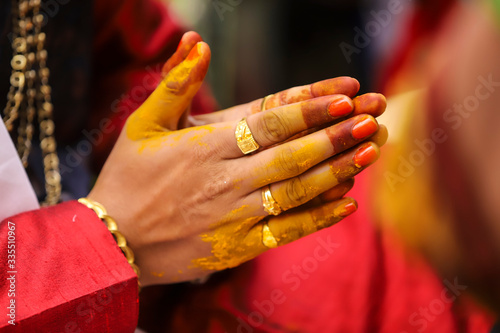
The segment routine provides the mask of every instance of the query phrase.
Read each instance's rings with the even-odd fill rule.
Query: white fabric
[[[30,183],[27,175],[18,156],[17,152],[13,143],[3,122],[0,119],[0,222],[8,217],[23,212],[40,208],[34,191]]]

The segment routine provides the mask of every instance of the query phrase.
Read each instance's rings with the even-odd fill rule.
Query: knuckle
[[[278,167],[285,175],[290,177],[298,175],[302,172],[302,168],[297,162],[296,158],[294,158],[295,152],[293,148],[287,147],[282,147],[279,151],[276,162]]]
[[[276,112],[268,112],[263,115],[261,122],[262,134],[265,140],[273,143],[280,142],[286,139],[290,136],[289,126],[286,118]]]
[[[210,181],[206,182],[202,189],[202,196],[205,201],[213,201],[226,193],[230,190],[232,182],[230,177],[226,174],[216,174],[211,177]]]
[[[295,207],[300,205],[306,202],[308,197],[307,193],[307,189],[303,181],[299,178],[293,178],[289,183],[286,188],[286,194],[290,204],[290,206]]]
[[[196,144],[189,147],[189,152],[191,163],[201,165],[213,160],[217,155],[218,157],[218,152],[217,150],[215,154],[212,149],[208,149],[201,141]]]

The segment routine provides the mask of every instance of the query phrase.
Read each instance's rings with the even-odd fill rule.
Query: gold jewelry
[[[278,243],[276,239],[270,230],[267,222],[263,224],[262,233],[262,242],[266,247],[270,248],[274,248],[278,247]]]
[[[260,148],[259,144],[255,140],[253,136],[245,118],[243,118],[237,125],[235,132],[236,141],[238,146],[244,155],[249,154],[259,149]]]
[[[269,185],[266,185],[262,190],[262,199],[264,208],[267,213],[271,215],[278,215],[282,212],[282,208],[280,206],[273,197]]]
[[[115,220],[107,214],[107,212],[103,205],[97,202],[87,198],[79,198],[78,202],[93,210],[97,215],[104,223],[113,236],[118,246],[124,255],[139,279],[141,274],[138,266],[134,263],[135,259],[134,253],[130,247],[128,247],[126,239],[119,231]],[[140,283],[138,280],[139,292],[141,288]]]
[[[59,169],[59,161],[56,151],[56,143],[54,137],[54,123],[52,119],[53,106],[51,102],[51,88],[48,82],[50,73],[46,66],[47,52],[44,48],[46,36],[41,30],[43,22],[43,16],[40,12],[41,0],[12,0],[13,22],[12,40],[13,56],[11,63],[12,70],[10,80],[11,86],[7,96],[7,104],[4,110],[3,120],[10,133],[16,126],[18,130],[17,151],[25,168],[28,164],[28,157],[31,150],[34,118],[36,117],[40,128],[40,144],[44,166],[46,197],[42,205],[53,205],[59,203],[61,192],[61,177]]]
[[[271,94],[263,98],[263,100],[261,104],[261,112],[266,110],[266,104],[269,98],[273,97],[274,95],[275,94]]]

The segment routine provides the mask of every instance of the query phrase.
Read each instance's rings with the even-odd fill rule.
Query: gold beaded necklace
[[[40,144],[43,159],[46,195],[43,205],[53,205],[59,202],[61,194],[61,176],[59,170],[59,161],[56,151],[56,142],[54,137],[53,106],[51,102],[51,88],[48,83],[50,72],[46,65],[47,57],[47,52],[44,47],[46,36],[41,30],[44,18],[40,11],[41,0],[12,0],[13,22],[13,35],[12,39],[13,57],[11,61],[12,72],[10,79],[10,88],[7,98],[7,104],[4,110],[4,116],[3,121],[11,134],[17,127],[17,141],[16,145],[19,156],[25,168],[28,164],[28,158],[31,148],[34,129],[33,125],[36,118],[40,129]]]

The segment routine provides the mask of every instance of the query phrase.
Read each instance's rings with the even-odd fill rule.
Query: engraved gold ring
[[[255,141],[247,122],[244,117],[236,126],[235,135],[237,144],[243,154],[247,155],[259,149],[260,148],[259,144]]]
[[[268,185],[262,189],[262,200],[264,208],[264,209],[268,214],[273,215],[278,215],[282,212],[282,208],[280,206],[276,201],[272,195],[270,190],[270,186]]]
[[[274,248],[278,247],[278,243],[276,239],[270,230],[267,222],[263,224],[262,233],[262,242],[266,247],[270,248]]]

